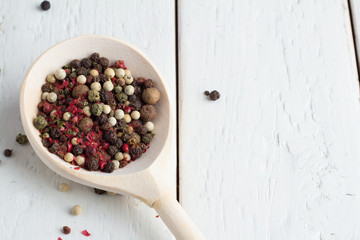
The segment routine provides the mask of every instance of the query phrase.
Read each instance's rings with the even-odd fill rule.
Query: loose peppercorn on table
[[[177,125],[174,129],[171,163],[168,167],[172,175],[171,184],[184,208],[207,239],[265,239],[269,240],[338,239],[345,240],[356,239],[359,234],[360,158],[360,118],[358,73],[360,5],[358,1],[279,1],[275,0],[233,1],[99,1],[50,1],[51,6],[46,12],[40,8],[41,1],[29,0],[2,0],[0,4],[0,69],[1,151],[12,149],[10,157],[0,156],[0,239],[8,240],[29,239],[87,239],[100,239],[165,240],[174,238],[154,211],[138,200],[93,189],[67,180],[55,174],[40,161],[29,144],[18,144],[15,137],[23,131],[20,119],[18,95],[21,82],[33,61],[45,50],[56,43],[74,36],[89,34],[102,34],[117,37],[138,46],[152,59],[164,76],[170,88],[173,102],[177,104]],[[220,92],[220,98],[214,101],[203,93]],[[77,204],[83,211],[77,216],[72,215],[71,210]],[[63,192],[58,189],[61,183],[68,184],[68,190]],[[63,232],[64,225],[72,230],[67,236]]]

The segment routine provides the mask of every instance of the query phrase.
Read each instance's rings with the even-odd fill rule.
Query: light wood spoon
[[[176,238],[182,240],[196,240],[205,239],[184,211],[176,199],[170,183],[169,171],[167,167],[171,157],[171,152],[173,121],[172,105],[168,95],[168,86],[150,59],[135,47],[111,37],[89,35],[73,38],[57,44],[45,51],[33,64],[29,70],[22,84],[20,96],[20,106],[22,123],[29,140],[34,150],[40,158],[47,166],[60,175],[71,180],[88,186],[131,196],[141,200],[151,207],[155,209]],[[92,172],[83,169],[77,170],[73,166],[51,153],[42,145],[38,130],[32,125],[37,113],[37,105],[40,100],[41,92],[41,87],[45,82],[47,74],[55,72],[57,68],[69,62],[74,58],[83,58],[89,56],[92,52],[97,52],[113,61],[120,59],[125,60],[126,65],[132,72],[135,77],[141,76],[153,79],[161,94],[161,100],[156,105],[158,115],[154,121],[156,128],[156,135],[152,142],[149,150],[139,159],[133,162],[124,168],[116,170],[112,173]]]

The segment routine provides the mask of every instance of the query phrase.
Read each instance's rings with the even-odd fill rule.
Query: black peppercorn
[[[75,59],[70,62],[70,66],[75,69],[77,69],[81,67],[81,62],[77,59]]]
[[[91,60],[97,63],[98,62],[100,58],[99,53],[93,53],[90,58],[91,58]]]
[[[89,157],[89,159],[87,163],[87,167],[90,171],[94,171],[98,170],[99,166],[98,159],[97,160],[94,156],[90,156],[92,157]]]
[[[86,76],[88,74],[88,70],[87,69],[83,67],[80,67],[76,69],[77,76],[78,75],[82,75]]]
[[[43,139],[42,140],[43,146],[47,148],[49,148],[50,147],[52,143],[50,139],[49,138],[45,138]]]
[[[101,74],[97,77],[99,77],[99,80],[101,84],[104,84],[107,80],[108,82],[108,78],[105,74]]]
[[[117,136],[115,131],[109,130],[107,130],[104,134],[103,136],[105,140],[106,141],[110,143],[111,144],[115,144],[116,140],[117,140]]]
[[[68,137],[65,135],[61,135],[59,139],[61,143],[62,141],[63,143],[68,141]]]
[[[128,96],[128,101],[131,103],[136,101],[137,100],[137,96],[135,94],[131,94],[133,95]]]
[[[101,125],[105,124],[108,120],[108,118],[106,114],[102,113],[101,115],[96,117],[96,122],[100,125]]]
[[[9,157],[12,155],[12,149],[5,149],[4,152],[4,156]]]
[[[100,128],[103,130],[107,130],[111,129],[111,127],[110,123],[107,122],[107,123],[101,125]]]
[[[16,137],[16,142],[20,144],[26,144],[28,143],[28,139],[27,136],[22,134],[18,134]]]
[[[92,64],[92,63],[91,59],[87,58],[85,58],[81,60],[81,66],[85,67],[86,68],[90,68]]]
[[[142,153],[142,149],[140,145],[138,144],[134,145],[132,145],[129,150],[129,153],[131,157],[131,159],[135,160],[136,159],[141,157]]]
[[[111,92],[106,91],[105,89],[101,89],[99,93],[100,93],[100,100],[105,103],[109,103],[108,102],[112,97],[110,93]]]
[[[220,93],[217,91],[215,90],[211,92],[210,95],[210,99],[214,101],[220,98]]]
[[[64,234],[68,234],[72,231],[71,230],[68,226],[64,226],[63,228],[63,232]]]
[[[120,150],[114,145],[110,145],[107,149],[107,153],[112,157]]]
[[[130,102],[130,107],[133,107],[134,109],[135,110],[140,111],[143,105],[144,105],[141,99],[139,98],[137,98],[134,102]]]
[[[140,127],[136,127],[135,130],[137,134],[142,135],[146,134],[148,131],[148,129],[147,128],[143,126],[138,126]]]
[[[128,165],[128,161],[124,160],[122,160],[118,163],[120,163],[119,166],[119,168],[122,168]]]
[[[78,156],[82,154],[84,150],[81,146],[77,145],[75,145],[74,147],[73,145],[72,152],[75,156]]]
[[[50,136],[53,138],[59,138],[61,134],[61,132],[58,128],[54,127],[55,128],[51,128],[50,132]]]
[[[51,5],[49,1],[43,1],[40,6],[41,6],[41,9],[45,11],[49,9],[50,9]]]
[[[92,156],[96,155],[96,148],[92,146],[87,146],[84,150],[85,155],[89,157]]]
[[[154,135],[150,133],[146,133],[148,134],[143,135],[141,139],[144,143],[148,143],[152,140],[153,136]]]
[[[109,65],[109,60],[107,58],[103,57],[102,56],[99,60],[99,63],[102,67],[107,68]]]
[[[104,190],[99,189],[95,188],[94,187],[94,192],[97,194],[101,195],[106,193],[106,191]]]
[[[111,161],[107,163],[105,170],[107,173],[110,173],[114,171],[115,167],[115,163]]]
[[[93,62],[93,68],[95,69],[100,73],[102,73],[102,66],[100,64],[96,63],[94,64]]]
[[[209,91],[205,91],[204,93],[206,96],[210,95]]]
[[[114,145],[119,149],[122,147],[123,143],[121,139],[119,138],[118,138],[115,143]]]
[[[144,84],[145,89],[146,88],[150,88],[154,87],[154,84],[152,80],[151,79],[147,79]]]
[[[48,83],[44,83],[46,84],[43,84],[41,88],[42,92],[51,92],[51,91],[53,88],[54,87],[50,84]]]

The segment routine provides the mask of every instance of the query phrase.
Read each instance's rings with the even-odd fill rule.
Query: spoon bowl
[[[164,79],[149,58],[134,46],[111,37],[90,35],[72,38],[56,44],[43,53],[33,64],[29,70],[21,86],[20,101],[20,108],[23,127],[34,150],[43,162],[52,170],[62,176],[76,182],[92,187],[136,197],[155,209],[177,239],[203,239],[202,235],[188,217],[174,197],[175,195],[169,182],[170,178],[167,166],[171,158],[171,150],[173,126],[172,104],[168,94],[168,87]],[[52,73],[58,68],[76,58],[85,58],[94,52],[98,52],[102,56],[106,56],[112,62],[119,59],[125,60],[126,65],[135,77],[145,77],[153,80],[161,95],[161,99],[155,106],[158,114],[154,121],[156,135],[152,141],[149,150],[138,159],[127,166],[111,173],[93,172],[83,169],[78,169],[57,156],[49,152],[42,144],[39,132],[32,123],[38,112],[37,105],[40,101],[41,87],[45,82],[47,74]]]

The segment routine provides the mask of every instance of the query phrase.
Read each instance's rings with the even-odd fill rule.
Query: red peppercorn
[[[124,143],[122,147],[124,152],[128,153],[129,151],[129,145],[126,143]]]
[[[63,228],[63,232],[64,234],[68,234],[72,231],[71,230],[68,226],[64,226]]]
[[[124,112],[128,114],[130,113],[133,108],[128,106],[124,108]]]
[[[118,68],[128,69],[125,67],[124,61],[123,60],[119,60],[115,62],[115,66]]]
[[[68,152],[72,152],[71,151],[73,147],[73,145],[69,142],[67,142],[67,148]]]
[[[53,105],[47,102],[44,102],[43,106],[43,110],[46,114],[50,114],[50,113],[53,109]]]

